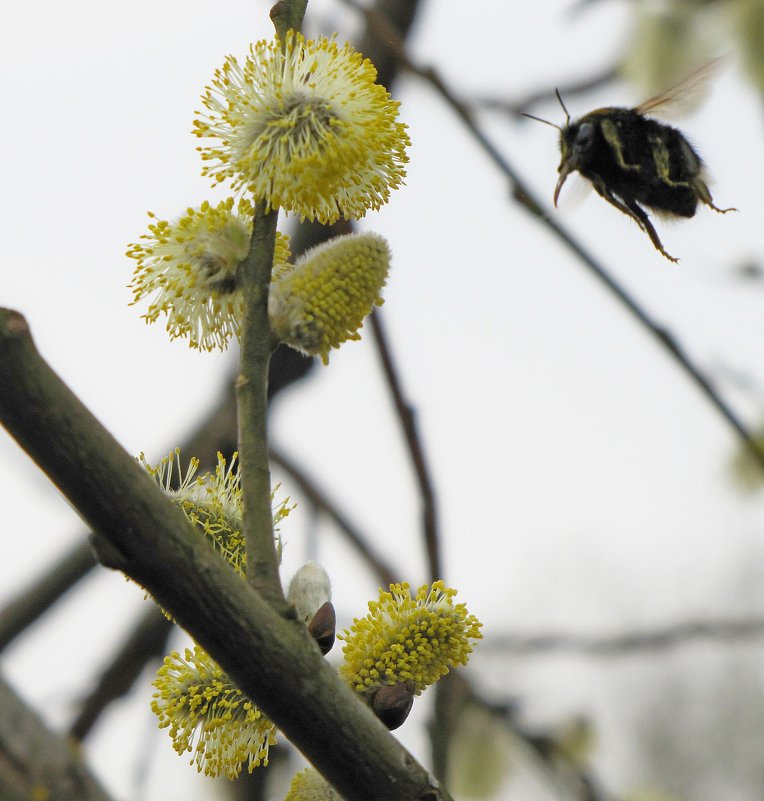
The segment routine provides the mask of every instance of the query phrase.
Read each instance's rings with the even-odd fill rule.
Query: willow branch
[[[38,798],[49,798],[58,801],[110,801],[110,797],[83,762],[81,753],[69,739],[49,730],[38,714],[29,708],[4,678],[0,677],[0,789],[3,799],[10,801]]]
[[[252,233],[248,254],[237,268],[237,282],[246,300],[240,324],[240,351],[239,374],[236,381],[239,431],[239,447],[243,504],[243,525],[247,556],[247,579],[267,600],[283,611],[286,604],[279,576],[279,559],[273,535],[271,501],[271,486],[268,456],[267,423],[268,373],[271,354],[276,344],[271,335],[268,313],[268,302],[279,209],[270,209],[266,201],[258,201],[255,208]],[[279,0],[271,9],[271,18],[284,49],[288,29],[300,30],[308,0]]]
[[[279,561],[273,535],[271,500],[271,483],[268,456],[267,429],[267,383],[270,355],[273,348],[268,315],[268,296],[275,243],[278,211],[266,212],[263,202],[257,204],[248,255],[237,270],[237,281],[246,299],[240,326],[240,357],[236,388],[238,412],[240,468],[243,503],[243,526],[246,542],[248,582],[274,604],[285,604],[279,576]]]
[[[82,534],[82,541],[78,543],[35,578],[0,610],[0,653],[21,633],[36,622],[82,579],[88,576],[97,563],[86,534]],[[217,450],[229,454],[236,450],[237,433],[236,428],[236,408],[232,386],[226,384],[220,401],[204,422],[188,436],[181,448],[184,453],[189,453],[199,458],[201,470],[215,469]],[[270,387],[282,387],[295,376],[299,376],[303,360],[281,358],[275,362],[280,369],[275,379],[270,381]]]
[[[288,30],[292,29],[296,31],[300,31],[307,6],[308,0],[280,0],[270,9],[270,16],[280,40],[284,42]]]
[[[0,421],[64,494],[92,529],[97,552],[106,565],[123,570],[156,598],[322,773],[348,801],[400,801],[449,799],[445,791],[435,788],[427,772],[400,745],[321,656],[303,624],[291,617],[280,615],[248,582],[242,581],[197,532],[178,506],[171,503],[148,473],[112,437],[43,360],[33,344],[25,318],[16,312],[0,309]]]
[[[428,83],[460,120],[475,140],[495,165],[510,182],[514,199],[530,213],[572,252],[580,262],[663,347],[737,435],[761,469],[764,470],[764,452],[732,409],[715,390],[710,381],[690,359],[670,332],[651,317],[645,309],[612,277],[601,263],[554,219],[513,167],[475,122],[467,104],[456,96],[434,69],[415,64],[408,56],[403,43],[385,19],[370,9],[365,9],[354,0],[342,0],[365,14],[370,24],[376,26],[395,53],[402,66]]]

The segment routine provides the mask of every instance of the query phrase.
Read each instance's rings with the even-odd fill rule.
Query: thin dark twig
[[[537,104],[551,100],[557,102],[556,91],[560,93],[564,99],[599,88],[615,80],[619,74],[619,65],[611,65],[588,77],[573,81],[555,88],[548,87],[530,92],[516,101],[512,101],[495,97],[479,97],[475,100],[475,104],[490,110],[502,112],[514,118],[520,118],[523,112]]]
[[[42,575],[35,579],[7,603],[0,611],[0,652],[18,635],[50,609],[59,599],[91,571],[96,564],[89,544],[85,541],[77,544]]]
[[[104,710],[115,700],[126,695],[148,662],[160,659],[165,652],[167,641],[173,625],[153,603],[117,651],[89,694],[83,699],[78,713],[69,730],[70,735],[80,742],[88,735]]]
[[[764,617],[745,618],[711,621],[707,620],[687,621],[661,629],[650,631],[624,633],[612,636],[593,636],[553,633],[524,636],[518,635],[496,635],[482,644],[481,650],[510,652],[515,656],[524,656],[551,652],[572,653],[609,657],[626,656],[636,653],[663,651],[701,640],[727,642],[764,637]]]
[[[385,587],[400,580],[402,575],[380,555],[373,548],[368,537],[346,517],[346,516],[319,486],[316,481],[294,461],[276,447],[271,444],[270,453],[271,462],[286,472],[297,485],[313,506],[329,517],[342,532],[348,541],[361,555]]]
[[[364,9],[354,0],[342,0],[366,15],[380,30],[380,35],[386,38],[404,67],[429,83],[459,118],[481,147],[510,182],[514,199],[551,231],[579,260],[654,337],[669,353],[723,418],[737,434],[761,469],[764,470],[764,454],[742,422],[716,391],[709,380],[691,361],[671,334],[653,319],[586,249],[551,217],[515,169],[476,124],[467,105],[454,94],[435,70],[414,64],[407,56],[403,43],[395,40],[395,32],[391,30],[384,19],[370,10]]]
[[[382,322],[379,310],[375,309],[370,318],[371,327],[383,370],[398,418],[400,421],[420,492],[422,508],[422,529],[427,553],[430,576],[433,581],[443,578],[439,541],[435,495],[424,451],[417,427],[415,410],[411,404],[405,399],[398,372],[395,365]]]

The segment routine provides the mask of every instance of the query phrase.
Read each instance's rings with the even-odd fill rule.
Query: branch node
[[[97,561],[103,566],[107,568],[124,572],[129,574],[129,570],[131,565],[131,560],[115,544],[99,534],[95,532],[91,532],[88,537],[89,542],[93,553]]]

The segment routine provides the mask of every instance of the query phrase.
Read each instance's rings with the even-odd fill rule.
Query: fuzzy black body
[[[590,181],[599,195],[636,222],[649,237],[655,248],[670,261],[678,261],[666,251],[644,207],[651,209],[666,217],[694,217],[699,201],[720,213],[735,210],[716,208],[706,182],[703,162],[681,132],[642,113],[639,106],[635,109],[612,107],[594,111],[560,129],[561,162],[558,169],[559,177],[554,194],[555,205],[564,182],[570,173],[577,171]]]
[[[718,58],[706,64],[666,91],[633,108],[611,107],[597,109],[572,122],[559,91],[555,91],[566,117],[565,125],[561,126],[530,114],[523,115],[559,129],[561,158],[553,199],[556,207],[560,192],[568,176],[577,171],[591,182],[598,194],[620,211],[633,219],[648,236],[656,249],[670,261],[678,261],[665,250],[645,208],[649,208],[666,217],[694,217],[699,201],[722,214],[736,209],[721,209],[714,205],[701,158],[680,131],[649,116],[678,108],[684,98],[697,94],[722,59]]]
[[[636,202],[663,214],[690,217],[694,216],[699,199],[711,201],[710,194],[703,178],[703,163],[682,133],[674,128],[627,108],[605,108],[589,113],[563,130],[561,137],[562,160],[559,171],[575,169],[592,182],[599,193],[608,199],[613,195],[629,207]]]

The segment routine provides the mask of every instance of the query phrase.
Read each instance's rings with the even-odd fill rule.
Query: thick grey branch
[[[172,504],[138,462],[128,455],[43,360],[35,348],[25,319],[17,312],[0,310],[0,421],[50,477],[97,534],[109,540],[129,562],[128,573],[156,597],[314,764],[348,801],[405,801],[446,798],[445,792],[434,789],[429,776],[324,661],[301,623],[280,616],[261,596],[237,576],[194,529],[178,507]]]

